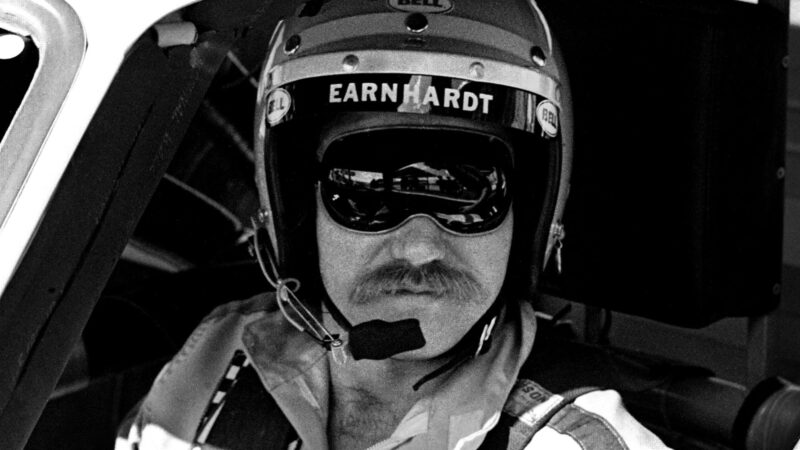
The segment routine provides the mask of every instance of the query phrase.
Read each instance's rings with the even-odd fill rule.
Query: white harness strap
[[[556,414],[580,396],[598,389],[594,387],[588,387],[571,390],[559,395],[552,394],[537,383],[527,379],[519,379],[516,384],[503,409],[505,421],[501,421],[508,429],[507,449],[524,450],[535,434],[544,428]]]

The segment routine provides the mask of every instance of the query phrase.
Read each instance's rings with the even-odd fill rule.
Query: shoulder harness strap
[[[551,421],[556,414],[580,396],[599,389],[595,387],[583,387],[567,391],[561,394],[552,394],[534,381],[526,379],[518,379],[503,409],[498,425],[488,433],[480,449],[507,449],[522,450],[529,443],[535,434]]]
[[[300,449],[300,444],[298,435],[276,403],[263,386],[255,370],[242,350],[237,350],[234,355],[223,377],[211,398],[206,411],[199,424],[195,440],[196,444],[209,444],[216,447],[234,450],[276,449]]]

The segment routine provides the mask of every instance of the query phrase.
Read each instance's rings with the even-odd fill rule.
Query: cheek
[[[341,266],[342,262],[338,261],[338,257],[341,253],[339,249],[344,243],[334,238],[330,226],[318,220],[317,225],[317,241],[319,257],[319,266],[322,279],[326,289],[333,296],[332,289],[343,283],[342,276],[348,272],[342,270]]]
[[[359,266],[358,255],[362,254],[359,248],[359,239],[350,239],[336,226],[323,218],[317,220],[317,241],[318,245],[320,274],[324,285],[329,295],[336,305],[341,305],[350,290]]]
[[[494,299],[499,292],[505,279],[507,265],[509,258],[513,225],[512,220],[507,220],[496,233],[465,242],[464,256],[468,259],[468,265],[472,267],[491,299]]]

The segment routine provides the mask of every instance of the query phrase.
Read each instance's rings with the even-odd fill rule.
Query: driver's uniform
[[[264,448],[276,448],[274,443],[285,448],[324,450],[329,447],[326,434],[329,396],[329,371],[334,370],[325,350],[305,334],[297,331],[283,318],[272,295],[264,294],[245,301],[228,304],[217,309],[201,323],[178,354],[162,370],[136,413],[121,427],[115,449],[180,449],[213,448],[214,425],[226,416],[226,395],[242,366],[254,369],[260,384],[277,406],[269,413],[287,419],[291,434],[278,436],[269,430],[253,430],[266,435]],[[663,443],[625,410],[617,393],[609,390],[595,390],[564,402],[562,396],[552,394],[531,380],[517,379],[532,347],[536,328],[533,311],[528,303],[506,309],[503,322],[496,327],[491,347],[488,352],[445,374],[440,388],[432,395],[417,402],[404,417],[391,436],[370,449],[457,449],[498,448],[555,449],[664,449]],[[249,430],[240,430],[236,436],[222,436],[229,442],[242,441]],[[231,365],[234,355],[242,356],[240,363]]]

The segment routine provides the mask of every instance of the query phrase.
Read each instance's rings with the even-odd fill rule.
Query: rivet
[[[773,295],[777,295],[781,294],[782,288],[781,284],[779,283],[775,283],[773,286],[772,291]]]
[[[483,64],[479,62],[475,62],[470,65],[469,73],[472,78],[480,79],[484,77],[485,73],[485,68]]]
[[[413,13],[408,16],[406,20],[406,26],[409,31],[413,33],[420,33],[424,31],[428,28],[429,24],[428,20],[424,14],[418,13]]]
[[[297,52],[301,44],[301,39],[299,35],[292,35],[286,40],[284,47],[284,54],[291,55]]]
[[[535,46],[531,48],[530,55],[531,59],[534,63],[540,67],[543,67],[546,63],[546,57],[544,51],[539,46]]]
[[[777,179],[780,180],[784,179],[785,177],[785,169],[784,167],[780,167],[777,171]]]
[[[782,58],[782,64],[783,68],[788,68],[789,66],[790,61],[790,57],[787,55]]]
[[[359,58],[355,55],[352,54],[345,56],[342,63],[344,72],[353,72],[357,70],[359,63]]]

